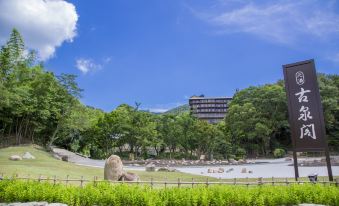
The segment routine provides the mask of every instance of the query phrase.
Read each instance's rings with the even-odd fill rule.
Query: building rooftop
[[[219,97],[212,97],[198,96],[193,96],[188,99],[232,99],[232,97],[225,97],[227,96]]]

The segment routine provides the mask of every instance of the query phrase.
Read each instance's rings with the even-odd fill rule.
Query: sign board
[[[326,141],[324,120],[317,79],[315,68],[313,60],[310,60],[282,66],[284,69],[285,85],[287,94],[290,126],[294,147],[296,151],[320,151],[325,149],[326,145]]]
[[[294,148],[293,154],[295,173],[296,180],[299,176],[296,151],[324,151],[326,158],[328,172],[330,181],[333,181],[331,166],[328,147],[326,139],[324,119],[316,73],[314,62],[312,59],[283,66],[286,91],[287,95],[289,115],[289,120],[293,146]]]

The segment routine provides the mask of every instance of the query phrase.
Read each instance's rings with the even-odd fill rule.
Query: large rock
[[[21,156],[17,155],[13,155],[9,157],[9,160],[16,161],[18,161],[22,160]]]
[[[225,172],[224,168],[218,168],[218,173],[224,173]]]
[[[115,155],[111,155],[106,161],[105,163],[104,172],[104,179],[107,180],[118,181],[121,177],[123,174],[123,165],[121,160],[119,156]]]
[[[247,173],[247,169],[246,168],[242,168],[241,173]]]
[[[175,168],[167,167],[162,167],[157,170],[159,172],[174,172],[177,170]]]
[[[25,152],[23,156],[21,157],[24,159],[35,159],[35,156],[34,156],[30,153],[29,152]]]
[[[226,173],[232,172],[234,169],[235,168],[230,168],[226,170]]]
[[[246,161],[242,159],[239,159],[238,162],[239,164],[243,164],[247,162]]]
[[[119,181],[138,181],[140,179],[138,175],[137,174],[123,171],[123,173],[121,177],[120,176]]]
[[[229,163],[231,164],[235,164],[233,165],[239,164],[237,163],[239,162],[234,159],[229,159]]]
[[[314,204],[310,204],[304,203],[306,204],[300,204],[297,206],[324,206],[326,205]]]
[[[67,155],[63,155],[62,157],[61,155],[61,160],[67,162],[68,162],[69,157]]]
[[[154,172],[155,170],[155,165],[151,163],[149,165],[148,163],[145,167],[145,171],[150,172]]]

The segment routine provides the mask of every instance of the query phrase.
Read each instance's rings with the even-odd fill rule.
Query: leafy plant
[[[284,149],[278,148],[274,150],[273,154],[275,158],[280,158],[284,157],[286,153]]]
[[[316,184],[309,184],[282,186],[257,186],[251,187],[218,185],[206,187],[207,186],[197,186],[193,188],[184,187],[182,188],[161,188],[153,189],[147,186],[143,186],[122,184],[115,185],[105,182],[95,184],[88,184],[83,188],[74,186],[59,184],[42,183],[35,181],[5,180],[0,181],[0,202],[21,202],[36,201],[59,202],[67,204],[70,206],[105,205],[131,205],[150,206],[161,205],[165,206],[184,205],[229,205],[240,206],[263,205],[296,205],[302,203],[311,203],[329,205],[339,205],[339,189],[334,186],[327,186]]]

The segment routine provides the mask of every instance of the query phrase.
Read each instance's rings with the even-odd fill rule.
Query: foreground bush
[[[258,205],[296,205],[300,203],[315,203],[329,205],[339,205],[339,189],[334,186],[327,186],[308,184],[284,186],[257,186],[248,188],[240,186],[218,186],[187,188],[152,189],[145,186],[113,185],[108,183],[102,183],[95,185],[89,184],[82,188],[74,186],[67,186],[60,184],[55,185],[48,183],[41,183],[33,181],[4,180],[0,182],[0,202],[21,202],[36,201],[59,202],[67,204],[70,206],[75,205],[141,205],[145,206],[148,205],[174,205],[237,205],[241,206]]]
[[[274,150],[273,154],[275,158],[280,158],[284,157],[286,153],[284,149],[278,148]]]

